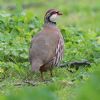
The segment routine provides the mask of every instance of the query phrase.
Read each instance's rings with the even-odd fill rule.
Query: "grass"
[[[100,52],[100,20],[99,22],[100,15],[100,11],[99,0],[63,0],[57,0],[59,1],[53,0],[41,0],[37,1],[29,0],[25,0],[23,3],[23,0],[15,1],[17,0],[9,0],[9,4],[7,0],[1,0],[0,3],[1,10],[0,11],[0,99],[3,100],[24,100],[35,99],[42,100],[40,99],[47,100],[85,100],[99,100],[98,94],[100,91],[98,82],[99,83],[100,82],[99,78],[100,74],[99,75],[100,69],[99,70],[100,62],[100,56],[99,58]],[[31,71],[31,67],[28,61],[28,52],[31,38],[40,30],[43,24],[43,17],[47,9],[49,9],[50,8],[55,8],[59,9],[63,12],[63,16],[59,19],[58,23],[58,27],[60,28],[64,38],[65,44],[65,50],[64,57],[62,63],[66,62],[87,60],[92,63],[91,64],[91,68],[85,68],[81,67],[78,71],[74,73],[70,73],[66,68],[54,68],[54,73],[53,71],[54,76],[51,78],[49,74],[50,73],[43,73],[45,74],[45,78],[51,80],[46,82],[42,82],[40,79],[40,74],[38,73],[32,73]],[[34,83],[32,84],[25,83],[25,80],[30,80]],[[16,4],[18,8],[16,10]],[[21,7],[23,4],[23,8]],[[94,88],[98,88],[97,90]]]

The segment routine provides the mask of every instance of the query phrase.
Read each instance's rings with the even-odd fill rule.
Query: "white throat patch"
[[[50,16],[50,21],[54,22],[58,19],[58,15],[56,14],[52,14],[54,15]]]

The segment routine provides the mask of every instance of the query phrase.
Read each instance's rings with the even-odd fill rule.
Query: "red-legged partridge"
[[[49,70],[52,77],[52,70],[54,66],[57,66],[62,58],[63,54],[64,46],[64,41],[61,33],[59,28],[56,25],[56,20],[58,16],[62,15],[59,11],[54,9],[51,9],[47,11],[44,18],[44,25],[42,30],[36,35],[32,38],[31,45],[29,52],[29,56],[30,62],[32,66],[32,70],[33,72],[37,72],[40,71],[41,73],[41,77],[43,80],[43,72],[47,72],[45,71]]]

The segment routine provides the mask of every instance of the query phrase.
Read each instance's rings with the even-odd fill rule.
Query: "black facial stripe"
[[[50,18],[52,15],[49,15],[47,18],[48,21],[54,24],[56,24],[56,22],[51,21]]]
[[[52,12],[51,15],[52,17],[53,14],[57,14],[57,12]]]

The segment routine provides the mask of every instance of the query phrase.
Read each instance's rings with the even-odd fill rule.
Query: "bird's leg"
[[[44,81],[43,72],[41,70],[41,80]]]
[[[50,71],[50,76],[53,77],[52,70],[51,68]]]

